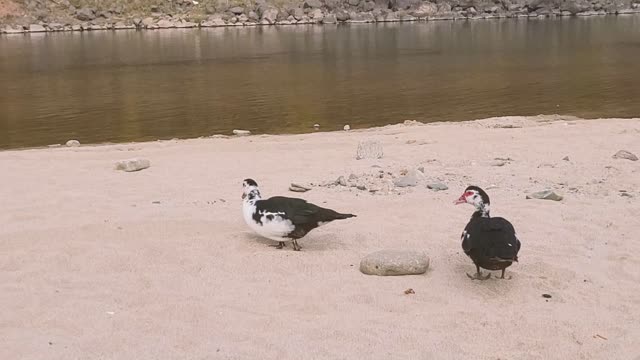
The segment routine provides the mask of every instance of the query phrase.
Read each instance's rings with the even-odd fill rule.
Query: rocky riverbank
[[[238,26],[355,23],[400,22],[438,20],[513,18],[517,17],[538,18],[565,16],[582,16],[615,15],[640,13],[640,0],[490,0],[452,0],[435,2],[416,0],[310,0],[288,2],[262,1],[239,3],[220,1],[175,0],[154,2],[136,1],[123,3],[117,0],[99,2],[84,0],[77,1],[29,0],[19,3],[8,0],[0,0],[0,33],[13,34],[36,32],[184,28]]]

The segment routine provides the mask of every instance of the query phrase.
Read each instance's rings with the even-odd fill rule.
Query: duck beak
[[[462,203],[466,203],[466,201],[465,194],[462,195],[455,201],[454,202],[455,205],[462,204]]]

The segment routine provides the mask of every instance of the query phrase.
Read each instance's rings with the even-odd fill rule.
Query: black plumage
[[[462,234],[462,249],[472,260],[476,266],[477,272],[474,277],[468,274],[472,279],[488,279],[490,274],[483,278],[480,268],[488,270],[502,270],[501,278],[504,278],[505,269],[518,261],[518,255],[521,245],[513,226],[509,221],[501,217],[489,217],[490,201],[486,192],[478,187],[470,185],[456,203],[468,203],[474,205],[476,209]]]

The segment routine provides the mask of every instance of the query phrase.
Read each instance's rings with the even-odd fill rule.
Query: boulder
[[[129,159],[116,162],[116,170],[122,170],[126,172],[133,172],[142,170],[150,167],[150,162],[148,159],[138,158]]]

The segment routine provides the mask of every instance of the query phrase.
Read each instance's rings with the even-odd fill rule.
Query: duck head
[[[479,187],[475,186],[470,186],[465,189],[464,193],[455,201],[456,205],[465,203],[473,205],[482,217],[489,217],[490,205],[490,200],[488,194],[484,190]]]
[[[242,199],[246,201],[250,201],[260,199],[260,193],[258,187],[258,185],[255,180],[251,179],[247,179],[243,180],[243,190]]]

